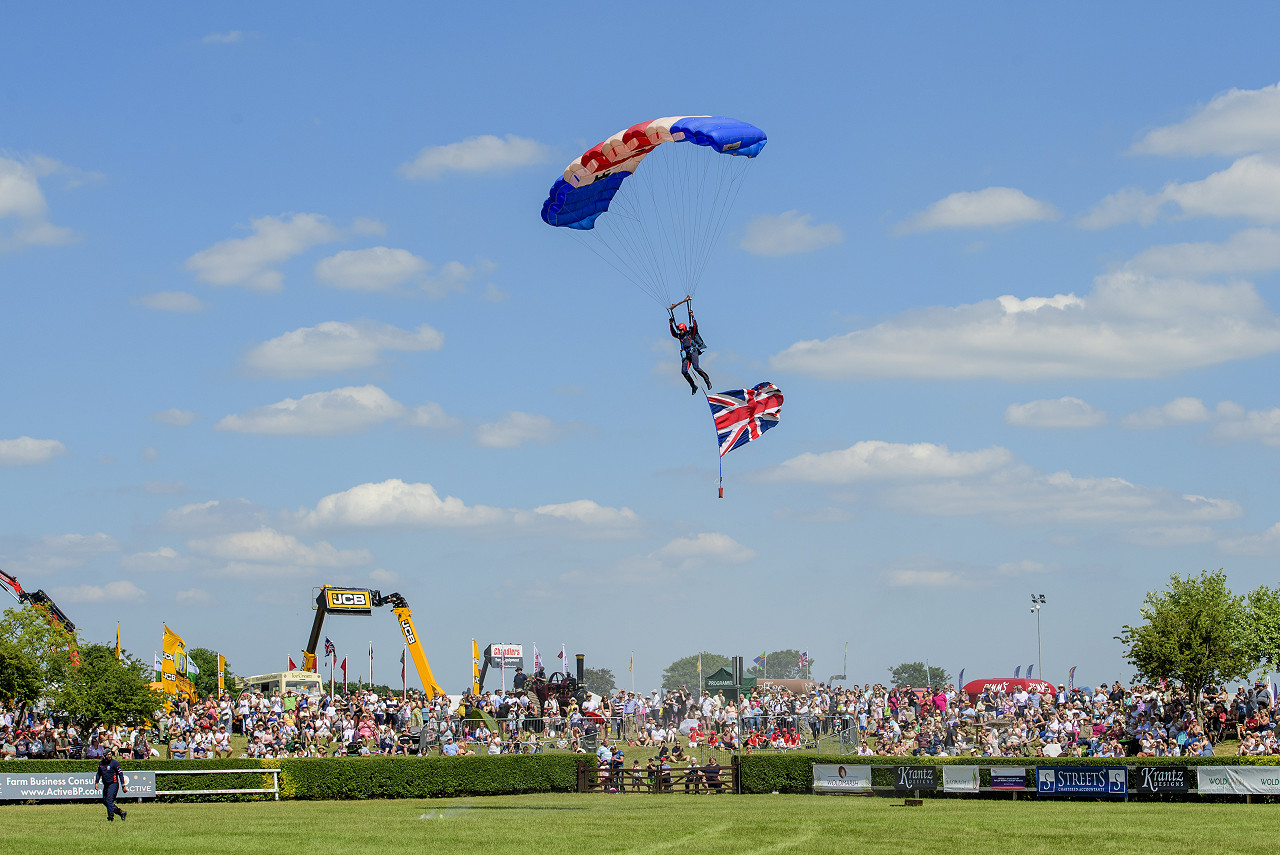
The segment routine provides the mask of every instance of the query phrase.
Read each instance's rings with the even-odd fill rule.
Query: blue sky
[[[311,587],[347,582],[403,592],[414,608],[429,659],[449,689],[466,682],[470,638],[584,652],[623,681],[634,649],[637,686],[654,686],[670,661],[701,649],[751,657],[762,649],[807,648],[820,676],[839,672],[846,641],[851,679],[877,681],[893,663],[920,658],[972,676],[1003,675],[1037,660],[1029,594],[1042,592],[1045,676],[1088,683],[1130,675],[1114,636],[1170,573],[1224,567],[1237,591],[1272,582],[1280,545],[1277,279],[1280,251],[1280,68],[1270,61],[1277,14],[1269,5],[1085,5],[1057,13],[998,3],[968,8],[744,5],[725,10],[657,4],[610,19],[567,5],[478,10],[401,5],[191,9],[156,3],[127,13],[88,7],[10,9],[0,47],[0,295],[0,568],[50,592],[91,639],[106,640],[119,620],[126,647],[147,659],[165,620],[192,644],[220,649],[242,675],[276,669],[306,641]],[[683,113],[736,116],[768,132],[696,295],[716,389],[774,381],[788,397],[779,429],[725,458],[726,499],[717,500],[715,441],[704,399],[688,396],[662,307],[537,214],[549,187],[570,159],[622,127]],[[356,659],[373,639],[379,680],[394,680],[399,636],[390,615],[330,622],[325,633]]]

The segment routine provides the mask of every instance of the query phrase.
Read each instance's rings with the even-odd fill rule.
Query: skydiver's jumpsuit
[[[702,377],[709,391],[711,387],[709,376],[700,368],[699,361],[701,350],[699,346],[698,326],[695,318],[690,311],[689,320],[686,330],[683,334],[679,331],[673,317],[669,321],[671,335],[680,342],[682,363],[682,374],[690,385],[692,390],[696,393],[698,386],[689,373],[691,367]]]

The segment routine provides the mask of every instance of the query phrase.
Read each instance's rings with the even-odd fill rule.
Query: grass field
[[[221,855],[225,853],[312,853],[318,850],[357,854],[417,851],[474,852],[499,855],[544,851],[598,855],[656,853],[748,855],[934,852],[957,853],[1224,853],[1273,852],[1272,824],[1280,815],[1280,805],[925,800],[924,807],[906,808],[886,798],[791,796],[622,796],[544,795],[479,799],[211,804],[132,804],[127,822],[107,825],[101,805],[0,806],[0,850],[17,853],[127,853],[131,855]]]

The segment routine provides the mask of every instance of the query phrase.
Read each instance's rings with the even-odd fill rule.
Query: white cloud
[[[123,557],[120,562],[121,569],[130,572],[159,572],[168,573],[181,572],[189,566],[189,560],[171,547],[161,547],[153,551],[136,553]]]
[[[188,313],[203,311],[206,307],[203,301],[188,292],[178,291],[166,291],[143,295],[133,299],[133,303],[153,310]]]
[[[367,385],[360,387],[347,387],[306,395],[298,399],[289,398],[274,404],[250,409],[244,413],[225,416],[214,426],[219,430],[243,433],[278,435],[327,435],[359,432],[391,419],[405,416],[407,409],[376,386]]]
[[[175,602],[180,605],[189,606],[202,606],[212,604],[215,600],[207,591],[197,588],[192,588],[178,592],[175,596]]]
[[[440,299],[454,292],[465,292],[467,284],[476,278],[480,272],[487,272],[495,268],[491,262],[483,261],[473,266],[468,266],[456,261],[449,261],[421,278],[420,287],[430,298]]]
[[[200,503],[193,503],[170,509],[163,513],[157,523],[158,530],[191,533],[224,532],[250,529],[265,525],[268,515],[265,510],[243,498],[227,500],[212,500]]]
[[[593,501],[584,499],[565,503],[544,505],[533,508],[532,513],[544,517],[596,527],[606,528],[631,526],[639,522],[639,517],[627,507],[615,508],[603,506]]]
[[[262,374],[282,378],[299,378],[369,367],[378,364],[384,351],[422,351],[439,350],[444,344],[444,335],[425,324],[410,332],[390,325],[365,321],[352,324],[330,321],[291,331],[255,347],[246,354],[244,362],[249,369]]]
[[[377,568],[370,572],[369,577],[374,584],[385,585],[392,585],[398,582],[400,578],[397,573],[381,568]]]
[[[1093,292],[1081,299],[1072,295],[1022,300],[1009,296],[958,307],[936,307],[911,311],[868,328],[821,340],[797,342],[770,360],[775,369],[831,379],[902,377],[941,378],[995,378],[1018,381],[1092,377],[1140,378],[1171,376],[1185,370],[1280,351],[1280,321],[1250,283],[1212,285],[1177,279],[1162,279],[1130,271],[1116,271],[1097,278]]]
[[[496,448],[513,448],[528,443],[548,444],[561,436],[568,429],[563,425],[559,425],[546,416],[515,411],[508,411],[498,421],[478,426],[475,431],[475,441],[482,446]]]
[[[33,465],[44,463],[54,458],[68,453],[66,447],[58,440],[36,439],[27,436],[22,436],[15,439],[0,440],[0,466],[10,466]]]
[[[774,257],[809,252],[831,245],[843,242],[845,236],[839,226],[833,223],[812,225],[812,215],[799,213],[796,209],[777,215],[759,215],[748,223],[740,243],[742,249],[755,255]]]
[[[929,443],[904,444],[879,441],[861,441],[843,450],[821,453],[806,453],[785,461],[763,474],[767,480],[831,484],[845,484],[854,482],[914,478],[930,479],[972,476],[1006,467],[1014,458],[1007,449],[997,447],[971,452],[951,452],[946,446]]]
[[[339,568],[366,565],[373,559],[367,550],[339,550],[322,540],[312,545],[305,544],[292,535],[284,534],[270,527],[264,526],[255,531],[243,531],[188,541],[191,550],[202,555],[234,562],[332,568]]]
[[[1152,223],[1169,207],[1176,208],[1180,217],[1240,217],[1263,223],[1280,222],[1280,156],[1258,154],[1240,158],[1229,167],[1197,181],[1167,184],[1159,193],[1148,194],[1139,189],[1129,188],[1107,196],[1076,222],[1080,227],[1091,229],[1104,228],[1128,222]]]
[[[15,573],[52,574],[81,567],[90,559],[103,555],[120,551],[121,547],[118,541],[109,535],[100,532],[88,535],[75,533],[45,536],[33,541],[25,542],[4,568]]]
[[[200,418],[199,413],[173,408],[151,414],[150,420],[159,423],[179,427],[188,426]]]
[[[210,33],[203,37],[202,41],[207,44],[231,44],[239,42],[244,38],[245,34],[242,30],[232,30],[225,32],[216,32]]]
[[[1211,542],[1216,536],[1214,529],[1208,526],[1198,525],[1177,525],[1175,526],[1158,526],[1133,529],[1122,535],[1121,539],[1140,546],[1152,548],[1178,548]]]
[[[279,291],[283,286],[283,274],[273,268],[314,246],[339,239],[341,232],[322,215],[304,213],[277,217],[269,216],[251,220],[253,234],[247,237],[224,240],[187,258],[186,266],[199,280],[215,285],[241,285],[263,292]]]
[[[1218,542],[1219,549],[1225,553],[1236,555],[1273,556],[1280,555],[1280,523],[1276,523],[1264,531],[1259,533],[1238,535],[1225,537]]]
[[[446,413],[440,404],[433,402],[429,402],[415,408],[406,416],[406,423],[414,427],[441,430],[455,430],[462,425],[461,420]]]
[[[1217,420],[1209,434],[1215,439],[1228,442],[1258,442],[1271,448],[1280,448],[1280,408],[1257,411],[1246,411],[1240,406],[1230,402],[1221,402],[1216,409]]]
[[[1253,273],[1280,269],[1280,231],[1269,228],[1252,228],[1235,233],[1223,242],[1189,242],[1152,247],[1140,253],[1127,263],[1126,267],[1160,275],[1200,276],[1221,273]]]
[[[379,246],[367,249],[342,251],[317,263],[315,272],[318,279],[340,288],[365,291],[393,291],[399,286],[426,272],[431,266],[428,262],[406,250]]]
[[[1231,89],[1216,96],[1206,105],[1184,121],[1152,130],[1132,147],[1135,153],[1166,155],[1237,155],[1250,152],[1280,149],[1280,83],[1254,90]]]
[[[1053,205],[1029,197],[1019,189],[1004,187],[989,187],[979,191],[954,193],[910,216],[895,228],[898,234],[945,229],[985,228],[1056,219],[1061,215]]]
[[[1052,205],[1032,198],[1022,191],[1011,187],[988,187],[979,191],[954,193],[901,221],[895,230],[900,234],[915,232],[931,232],[935,229],[980,229],[1045,220],[1056,220],[1060,215]]]
[[[7,219],[17,220],[10,232],[0,231],[0,252],[32,245],[52,245],[72,242],[77,238],[70,229],[53,225],[48,219],[48,205],[39,183],[39,177],[63,168],[61,164],[51,158],[34,158],[24,162],[0,156],[0,223]]]
[[[321,499],[314,510],[302,513],[300,518],[307,526],[358,527],[467,527],[499,522],[509,517],[502,509],[483,506],[468,506],[461,500],[450,496],[442,499],[429,483],[406,483],[396,478],[382,482],[362,484],[345,491],[329,495]]]
[[[1124,427],[1136,429],[1150,429],[1182,424],[1189,424],[1210,421],[1211,413],[1199,398],[1182,397],[1162,405],[1149,407],[1126,416],[1121,422]]]
[[[1012,404],[1006,410],[1004,419],[1007,424],[1023,427],[1064,428],[1083,428],[1094,427],[1107,423],[1107,414],[1078,398],[1068,396],[1063,398],[1032,401],[1024,404]]]
[[[985,515],[1000,523],[1039,524],[1050,522],[1112,524],[1204,523],[1238,517],[1242,511],[1236,502],[1132,484],[1119,478],[1076,477],[1067,472],[1041,473],[1015,458],[1006,448],[994,447],[974,452],[951,452],[944,446],[929,443],[903,444],[864,440],[842,451],[800,455],[762,473],[765,480],[826,484],[870,482],[880,504],[913,513],[941,516]]]
[[[1048,572],[1050,568],[1040,562],[1028,560],[1008,561],[995,566],[972,565],[954,561],[946,561],[929,554],[917,554],[896,559],[883,566],[879,575],[891,587],[958,588],[989,586],[1009,579],[1038,575]]]
[[[692,537],[682,537],[674,539],[656,551],[650,556],[666,563],[677,563],[686,569],[696,565],[715,564],[737,564],[746,562],[756,557],[756,552],[722,533],[700,533]]]
[[[550,158],[551,150],[537,141],[509,134],[502,138],[491,135],[473,136],[456,143],[422,148],[414,159],[401,165],[398,170],[402,176],[409,179],[434,179],[450,172],[479,173],[509,169],[546,162]]]
[[[145,599],[146,593],[129,580],[117,580],[101,586],[87,584],[73,587],[55,587],[52,591],[53,598],[60,602],[85,603],[142,603]]]

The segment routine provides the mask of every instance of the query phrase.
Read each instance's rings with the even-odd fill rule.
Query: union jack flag
[[[798,662],[798,669],[804,669],[809,663],[809,659],[807,651],[801,653]]]
[[[710,394],[707,397],[715,422],[721,458],[730,451],[752,440],[757,439],[766,431],[777,425],[780,417],[779,411],[784,399],[779,389],[769,381],[748,389],[731,390]]]
[[[325,656],[336,658],[336,647],[330,639],[326,637],[324,651],[325,649]]]

